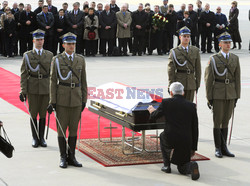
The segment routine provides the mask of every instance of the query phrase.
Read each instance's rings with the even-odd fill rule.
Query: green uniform
[[[52,65],[50,87],[50,104],[56,104],[56,112],[64,133],[66,132],[67,128],[69,128],[69,136],[77,136],[77,131],[78,125],[80,118],[81,113],[82,103],[86,103],[87,99],[87,87],[85,67],[85,62],[84,57],[78,54],[73,53],[73,61],[69,59],[65,52],[58,55],[53,58]],[[60,128],[57,128],[59,138],[63,136]],[[72,74],[70,68],[72,68],[73,73]]]
[[[188,52],[187,52],[183,49],[181,45],[178,46],[170,51],[168,66],[168,73],[169,81],[168,85],[170,86],[173,82],[180,82],[184,87],[185,94],[184,97],[188,100],[192,102],[193,102],[194,96],[194,92],[200,87],[201,75],[201,69],[200,56],[199,49],[193,46],[188,46]]]
[[[37,127],[37,116],[39,113],[39,131],[40,139],[43,139],[45,124],[46,113],[49,102],[49,80],[51,63],[53,56],[51,52],[43,49],[39,56],[35,49],[24,53],[23,61],[21,67],[21,82],[20,80],[21,88],[21,94],[27,95],[29,106],[29,110],[34,121],[36,129]],[[34,126],[31,122],[31,126],[33,138],[37,140],[37,136],[35,132]]]

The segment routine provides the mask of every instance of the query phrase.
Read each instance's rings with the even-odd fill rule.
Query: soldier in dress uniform
[[[173,82],[179,81],[178,82],[182,83],[184,87],[185,93],[184,97],[188,100],[192,102],[193,102],[194,96],[195,91],[198,92],[198,88],[200,87],[201,75],[201,66],[199,49],[197,47],[189,45],[190,41],[190,33],[191,35],[190,29],[185,26],[178,31],[179,33],[179,38],[181,42],[179,46],[175,48],[170,51],[168,66],[169,87]]]
[[[228,125],[230,119],[237,102],[240,97],[241,86],[240,67],[239,58],[234,54],[229,52],[231,45],[232,40],[230,34],[225,32],[218,37],[219,43],[221,50],[220,52],[211,56],[207,68],[206,66],[205,74],[206,94],[209,108],[213,110],[213,117],[214,127],[213,131],[215,147],[215,157],[222,158],[224,154],[225,156],[234,157],[234,154],[230,153],[227,147]]]
[[[21,90],[19,98],[23,103],[28,97],[29,110],[34,122],[30,121],[31,125],[31,129],[33,138],[32,145],[35,148],[39,146],[46,147],[47,145],[44,139],[45,123],[46,114],[47,108],[49,104],[49,79],[51,62],[54,55],[49,51],[43,49],[45,31],[39,29],[32,32],[33,37],[34,49],[24,53],[23,62],[21,68]],[[39,113],[39,128],[37,121],[37,116]],[[39,130],[39,136],[38,138],[36,131]]]
[[[47,111],[51,114],[53,110],[56,110],[57,120],[58,118],[57,124],[58,140],[60,152],[60,168],[67,168],[67,164],[72,165],[76,167],[82,167],[82,165],[76,160],[75,155],[75,150],[77,138],[77,134],[78,124],[81,117],[81,112],[84,110],[87,99],[87,87],[85,67],[85,60],[83,56],[75,53],[76,37],[77,36],[70,32],[62,36],[63,44],[65,51],[61,54],[59,54],[53,58],[52,62],[52,66],[50,84],[50,104]],[[66,143],[66,139],[64,135],[68,127],[69,130],[68,145]],[[68,155],[67,152],[67,147],[69,147],[68,150]]]

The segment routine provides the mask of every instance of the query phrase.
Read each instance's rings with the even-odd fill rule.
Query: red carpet
[[[20,84],[20,78],[19,76],[0,67],[0,98],[1,98],[11,104],[25,112],[28,113],[28,112],[23,103],[19,100]],[[84,113],[83,111],[82,116],[81,139],[95,138],[99,137],[98,136],[97,130],[98,132],[97,123],[97,115],[89,111],[85,108]],[[101,137],[105,137],[103,138],[109,137],[109,131],[108,129],[104,130],[103,127],[109,126],[109,120],[105,119],[106,118],[101,118]],[[113,126],[118,128],[112,130],[113,137],[121,137],[122,133],[122,129],[121,125],[120,125],[113,123]],[[52,114],[50,118],[50,128],[56,131],[56,124],[54,114]],[[126,136],[131,136],[131,132],[127,128],[126,132]],[[21,121],[28,124],[29,121]]]

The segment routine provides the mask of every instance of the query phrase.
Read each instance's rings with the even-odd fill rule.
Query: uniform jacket
[[[22,11],[20,14],[19,21],[21,25],[20,30],[20,35],[21,37],[25,35],[30,34],[30,32],[34,31],[36,27],[36,18],[34,12],[30,12],[27,17],[27,13],[26,11]],[[30,25],[26,25],[26,23],[28,20],[32,22],[31,23]]]
[[[131,36],[131,31],[130,31],[132,20],[131,13],[127,11],[126,12],[124,17],[124,14],[120,11],[116,13],[117,23],[117,32],[116,34],[117,38],[130,38]],[[129,26],[125,29],[123,25],[126,24]]]
[[[199,88],[200,87],[201,75],[201,66],[199,49],[197,47],[191,46],[189,44],[188,51],[188,56],[192,63],[192,66],[188,61],[187,64],[182,67],[178,65],[174,59],[173,54],[173,50],[175,51],[176,57],[180,64],[183,64],[185,60],[186,61],[184,56],[185,52],[180,44],[179,46],[171,50],[170,53],[169,57],[168,68],[169,86],[174,82],[180,82],[185,88],[185,90],[195,90]],[[187,65],[191,72],[190,74],[177,72],[176,70],[187,70]]]
[[[134,11],[132,15],[132,22],[133,36],[144,36],[145,34],[145,30],[148,23],[148,14],[144,11],[139,12],[138,10],[136,11]],[[142,28],[143,29],[138,29],[137,30],[136,25],[140,25]]]
[[[40,66],[40,74],[48,76],[50,75],[50,71],[51,63],[53,55],[50,51],[46,50],[43,49],[42,54],[40,57],[36,52],[34,48],[33,50],[25,52],[23,59],[23,61],[21,67],[21,83],[20,81],[21,87],[21,92],[24,94],[34,94],[45,95],[49,94],[49,77],[41,79],[35,78],[36,77],[31,77],[30,74],[33,75],[38,75],[38,72],[34,72],[30,71],[28,66],[26,62],[27,62],[25,56],[27,53],[29,60],[30,64],[32,68],[36,68],[39,62],[43,65],[46,70],[46,71]]]
[[[56,104],[61,106],[70,107],[74,107],[81,106],[83,101],[85,104],[87,100],[87,85],[85,67],[85,62],[84,57],[80,55],[75,53],[74,55],[73,62],[70,62],[70,61],[64,51],[63,53],[58,55],[53,58],[52,62],[52,66],[50,84],[50,104]],[[58,73],[58,69],[56,65],[56,58],[58,58],[60,71],[63,77],[66,77],[69,71],[70,71],[66,63],[71,66],[73,70],[76,74],[78,78],[73,74],[72,75],[72,79],[70,78],[67,80],[62,80],[59,75]],[[80,87],[70,88],[72,87],[60,85],[56,82],[60,81],[58,82],[69,83],[80,83],[81,85]]]
[[[188,101],[181,95],[175,95],[173,98],[163,99],[158,109],[151,114],[150,119],[154,120],[163,116],[165,117],[165,121],[164,136],[169,146],[175,150],[172,157],[172,163],[179,165],[181,165],[190,161],[190,154],[191,150],[197,151],[198,137],[198,120],[196,108],[195,104]]]
[[[109,14],[107,16],[107,12],[105,10],[100,14],[99,21],[99,22],[101,26],[101,38],[104,39],[111,39],[115,38],[115,31],[117,23],[116,15],[115,12],[110,10]],[[104,28],[107,26],[111,26],[111,28],[107,30]]]
[[[37,14],[37,19],[38,27],[43,30],[47,32],[44,34],[49,35],[53,35],[54,33],[54,28],[55,20],[53,14],[50,12],[49,11],[46,15],[47,21],[46,20],[43,12],[39,12],[41,13]],[[46,29],[46,26],[50,26],[51,27],[50,29]]]
[[[88,35],[89,31],[95,32],[96,36],[94,40],[95,40],[99,39],[98,32],[99,21],[98,20],[98,16],[95,15],[94,18],[93,24],[92,21],[89,17],[90,16],[85,16],[85,23],[84,38],[85,40],[89,40]]]
[[[210,60],[206,68],[205,73],[206,95],[208,100],[218,99],[222,100],[239,99],[240,97],[241,88],[240,65],[238,56],[232,53],[230,53],[228,61],[224,57],[223,55],[220,51],[219,53],[212,56],[213,57],[215,61],[216,67],[217,68],[219,73],[223,73],[225,69],[224,63],[226,63],[230,69],[231,73],[228,71],[227,75],[223,76],[218,76],[216,72],[215,74],[214,68],[212,64],[212,58],[210,58]],[[216,82],[216,78],[217,79],[224,81],[227,77],[231,81],[228,85],[222,82]]]
[[[77,35],[77,36],[81,36],[81,38],[84,30],[84,22],[85,16],[84,12],[79,9],[78,10],[78,11],[76,15],[74,15],[74,10],[73,10],[67,14],[66,19],[67,17],[67,22],[70,28],[69,27],[70,31],[71,32]],[[73,25],[77,25],[77,28],[72,28]]]
[[[206,13],[204,10],[201,14],[200,20],[201,24],[202,31],[206,31],[209,30],[213,32],[215,27],[215,16],[214,12],[210,11],[208,12],[210,13]],[[207,27],[206,24],[209,23],[212,25],[209,27]]]

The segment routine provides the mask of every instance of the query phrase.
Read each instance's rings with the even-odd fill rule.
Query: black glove
[[[91,26],[90,29],[91,33],[92,32],[97,28],[95,26]]]
[[[238,99],[235,99],[234,107],[236,107],[236,106]]]
[[[50,104],[47,108],[48,113],[50,114],[54,111],[52,110],[56,110],[56,104]]]
[[[21,102],[27,101],[26,100],[26,94],[20,93],[19,98]]]
[[[212,109],[213,104],[213,100],[208,100],[207,105],[210,110]]]
[[[82,111],[83,111],[86,105],[86,103],[82,102]]]

